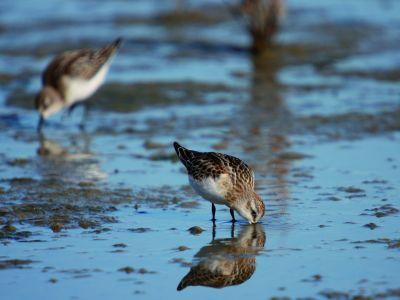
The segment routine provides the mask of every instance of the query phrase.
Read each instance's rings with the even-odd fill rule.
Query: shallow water
[[[274,46],[262,58],[254,59],[246,53],[247,36],[240,21],[232,19],[226,11],[226,2],[198,1],[187,11],[175,11],[174,5],[155,1],[114,2],[71,1],[55,4],[51,1],[36,1],[29,4],[5,0],[0,5],[0,240],[0,290],[7,299],[100,299],[137,297],[158,300],[161,294],[168,299],[305,297],[346,299],[359,295],[386,298],[399,298],[399,231],[400,125],[399,50],[400,6],[397,1],[314,1],[298,0],[288,1],[287,14]],[[51,119],[42,137],[36,134],[37,115],[32,109],[33,95],[40,85],[40,72],[54,53],[81,45],[95,47],[103,44],[121,34],[127,40],[114,62],[106,84],[94,97],[85,133],[78,130],[82,110],[77,110],[70,119],[60,115]],[[267,205],[266,216],[258,226],[250,226],[241,221],[232,228],[228,209],[218,207],[216,227],[210,221],[210,206],[191,191],[183,167],[177,162],[171,145],[174,139],[194,149],[225,152],[242,158],[255,169],[257,189]],[[178,286],[187,273],[192,285],[177,292]],[[196,236],[187,230],[195,225],[205,230]],[[213,277],[221,267],[225,275]],[[197,18],[185,15],[195,11]]]

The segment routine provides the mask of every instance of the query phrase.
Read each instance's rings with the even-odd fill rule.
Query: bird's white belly
[[[226,191],[224,183],[226,180],[225,173],[215,180],[211,177],[206,178],[202,181],[197,181],[191,176],[189,176],[189,182],[193,189],[201,196],[205,199],[215,204],[222,204],[227,205],[227,201],[225,199]]]
[[[68,104],[70,105],[76,102],[84,100],[89,97],[92,96],[101,85],[104,81],[108,71],[109,67],[109,63],[106,63],[92,78],[88,80],[81,78],[72,78],[66,76],[63,80],[64,86],[66,87],[65,98]]]
[[[206,268],[212,273],[215,273],[225,275],[232,275],[234,272],[234,268],[235,264],[233,259],[230,259],[223,255],[217,255],[211,257],[206,259],[207,260],[202,261],[202,265]]]

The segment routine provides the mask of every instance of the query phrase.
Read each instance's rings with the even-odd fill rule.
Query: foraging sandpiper
[[[246,165],[243,161],[235,157],[220,153],[210,152],[199,152],[187,149],[183,147],[174,141],[174,147],[179,158],[188,171],[189,181],[193,189],[201,196],[212,203],[212,220],[215,221],[215,204],[225,205],[229,207],[232,218],[232,222],[235,222],[234,211],[235,210],[250,223],[256,223],[263,217],[265,210],[264,204],[260,197],[254,190],[254,174],[250,167]]]
[[[104,81],[114,55],[122,43],[122,39],[118,38],[114,42],[99,49],[94,50],[90,49],[83,49],[67,51],[55,57],[47,66],[42,75],[42,88],[35,100],[35,106],[40,115],[38,126],[40,132],[45,119],[64,108],[69,108],[70,112],[77,104],[91,96],[100,86]]]

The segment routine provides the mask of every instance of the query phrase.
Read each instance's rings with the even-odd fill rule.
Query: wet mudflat
[[[0,5],[0,251],[0,289],[7,299],[100,299],[138,297],[145,299],[170,299],[307,297],[337,299],[349,299],[360,295],[378,298],[400,298],[398,274],[400,263],[399,195],[400,189],[400,73],[399,50],[400,7],[397,1],[300,1],[288,1],[288,11],[275,45],[262,57],[254,59],[247,52],[248,37],[239,21],[231,17],[224,4],[204,1],[183,10],[176,9],[175,4],[161,4],[157,1],[114,1],[97,5],[84,1],[68,1],[58,10],[51,1],[33,2],[29,5],[14,1],[3,1]],[[69,48],[102,45],[120,35],[127,39],[111,69],[107,83],[92,99],[92,107],[85,132],[78,131],[81,114],[78,110],[69,118],[61,115],[51,119],[43,135],[37,136],[35,129],[37,118],[32,102],[40,83],[39,74],[53,54]],[[225,152],[242,158],[255,169],[258,190],[266,203],[266,216],[259,226],[249,226],[242,221],[231,227],[229,210],[219,207],[215,229],[210,221],[210,205],[194,194],[187,183],[187,178],[173,151],[173,139],[195,149]],[[226,270],[217,276],[209,273],[210,268]]]

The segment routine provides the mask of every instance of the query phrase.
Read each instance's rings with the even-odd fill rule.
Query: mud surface
[[[270,50],[257,59],[248,55],[249,41],[241,19],[232,16],[228,3],[202,0],[195,3],[148,1],[104,1],[95,5],[89,1],[39,2],[26,3],[6,0],[0,5],[0,289],[7,299],[93,299],[128,298],[159,299],[161,294],[168,299],[259,298],[393,299],[399,297],[400,139],[400,39],[400,4],[396,1],[369,0],[365,1],[287,1],[287,14]],[[107,82],[90,100],[89,114],[83,132],[77,129],[84,111],[78,108],[70,117],[60,114],[49,120],[43,135],[36,134],[37,113],[33,110],[33,98],[40,85],[40,72],[55,53],[78,47],[99,47],[117,36],[122,36],[127,40],[113,63]],[[176,158],[171,144],[174,139],[193,149],[225,152],[242,158],[255,169],[257,189],[266,203],[267,211],[261,225],[248,227],[242,220],[232,227],[228,208],[218,207],[216,228],[211,225],[211,206],[194,194],[188,185],[185,171]]]

